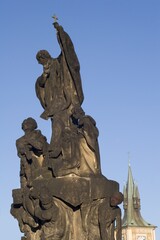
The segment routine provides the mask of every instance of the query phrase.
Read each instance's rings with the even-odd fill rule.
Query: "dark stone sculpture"
[[[26,185],[31,186],[33,181],[37,174],[41,174],[39,173],[45,166],[47,167],[46,159],[48,144],[46,139],[47,138],[42,135],[40,130],[36,130],[37,126],[37,125],[36,121],[32,118],[28,118],[24,120],[22,124],[22,128],[25,134],[20,138],[16,141],[17,151],[19,156],[21,160],[21,169],[20,173],[21,181],[21,186],[22,188],[26,186]]]
[[[108,179],[102,175],[101,171],[98,138],[99,132],[96,126],[95,120],[90,116],[85,114],[81,106],[84,98],[81,81],[79,61],[75,52],[73,44],[69,36],[56,21],[54,25],[57,32],[57,37],[61,50],[60,55],[56,58],[52,58],[50,54],[45,50],[40,50],[37,54],[36,58],[43,67],[43,72],[36,82],[36,94],[44,110],[41,116],[44,120],[51,119],[52,127],[52,133],[50,143],[48,143],[46,138],[37,127],[36,121],[31,117],[24,120],[22,124],[24,135],[16,141],[17,152],[20,159],[20,176],[21,188],[12,190],[13,202],[11,208],[11,214],[18,220],[20,231],[25,235],[20,239],[25,240],[114,240],[114,234],[117,240],[121,240],[121,212],[118,206],[123,200],[123,196],[119,191],[119,186],[117,182]]]

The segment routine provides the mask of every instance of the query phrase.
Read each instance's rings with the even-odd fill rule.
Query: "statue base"
[[[101,240],[100,223],[101,214],[100,210],[105,201],[109,205],[111,196],[113,196],[115,192],[119,192],[119,184],[116,182],[108,179],[102,175],[82,177],[72,174],[61,177],[44,179],[45,178],[34,180],[30,188],[26,187],[22,189],[13,189],[13,196],[14,202],[11,211],[12,215],[17,218],[20,224],[20,228],[22,232],[25,232],[23,239],[32,240],[76,240]]]

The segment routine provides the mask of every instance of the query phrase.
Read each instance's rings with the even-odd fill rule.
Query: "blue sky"
[[[12,201],[11,190],[19,187],[19,167],[20,162],[16,152],[15,141],[23,135],[21,124],[24,119],[30,116],[37,120],[39,128],[49,141],[51,132],[50,122],[44,120],[39,117],[43,111],[36,96],[34,87],[36,79],[42,73],[42,68],[37,62],[35,56],[38,50],[45,49],[49,51],[53,57],[59,56],[60,50],[57,43],[55,30],[52,26],[52,17],[56,12],[60,23],[72,38],[81,66],[81,75],[85,98],[82,106],[86,113],[95,119],[100,133],[99,142],[101,157],[102,172],[107,178],[119,181],[121,192],[127,179],[128,169],[128,152],[130,152],[130,159],[133,176],[139,187],[141,199],[141,212],[144,219],[150,223],[158,226],[156,233],[156,239],[160,239],[159,201],[160,197],[159,185],[160,148],[160,66],[160,0],[96,0],[92,1],[60,0],[48,0],[20,1],[2,0],[0,8],[1,48],[1,92],[0,96],[1,106],[1,149],[0,190],[1,194],[0,209],[0,215],[1,237],[6,240],[13,239],[20,239],[21,234],[19,230],[17,222],[9,213]],[[154,204],[158,198],[158,207]]]

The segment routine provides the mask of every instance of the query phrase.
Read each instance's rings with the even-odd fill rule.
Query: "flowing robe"
[[[41,104],[45,111],[44,112],[45,118],[54,117],[54,115],[58,113],[67,109],[69,115],[71,114],[71,110],[76,106],[82,104],[84,98],[83,93],[81,81],[79,61],[75,52],[73,44],[69,36],[63,29],[61,26],[58,26],[57,31],[57,38],[61,49],[61,53],[58,58],[54,59],[52,57],[49,68],[49,73],[45,80],[43,74],[37,79],[36,84],[36,93],[41,103]]]

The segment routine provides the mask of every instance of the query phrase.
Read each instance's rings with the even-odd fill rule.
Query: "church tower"
[[[128,171],[128,176],[127,183],[124,187],[124,192],[123,190],[124,197],[124,201],[123,205],[124,211],[124,216],[122,222],[122,240],[156,240],[155,237],[155,230],[156,226],[153,225],[146,222],[142,217],[140,211],[140,197],[138,187],[133,180],[132,171],[131,172],[131,167],[129,164]]]

